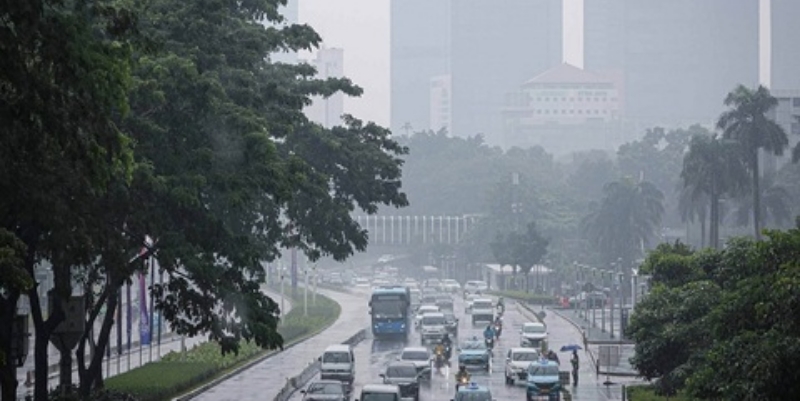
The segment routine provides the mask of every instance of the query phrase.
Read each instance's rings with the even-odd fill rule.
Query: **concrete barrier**
[[[276,396],[273,401],[287,401],[293,394],[304,386],[319,373],[320,365],[316,358],[297,375],[287,379],[286,383]],[[367,329],[362,329],[341,343],[353,347],[357,345],[367,337]]]

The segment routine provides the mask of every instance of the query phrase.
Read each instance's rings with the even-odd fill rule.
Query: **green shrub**
[[[631,386],[626,388],[627,398],[630,401],[690,401],[693,399],[679,393],[678,395],[668,397],[659,395],[656,394],[654,387],[650,386]]]
[[[113,390],[128,393],[142,401],[152,401],[170,399],[219,375],[226,371],[253,359],[264,355],[268,352],[251,342],[242,342],[237,354],[230,353],[223,355],[220,346],[216,343],[206,342],[184,352],[170,352],[159,361],[150,363],[138,368],[106,380],[106,387]],[[293,307],[282,319],[278,331],[284,337],[284,345],[289,345],[319,332],[337,320],[341,312],[341,306],[331,299],[318,294],[316,298],[316,305],[312,305],[312,297],[309,293],[307,315],[304,315],[302,291],[298,297],[292,299]]]
[[[529,293],[522,291],[503,290],[505,291],[491,291],[490,294],[512,299],[530,304],[541,305],[550,305],[555,304],[555,299],[552,295]]]

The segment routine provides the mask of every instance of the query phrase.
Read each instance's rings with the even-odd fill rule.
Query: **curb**
[[[264,355],[258,357],[251,361],[247,362],[242,365],[203,385],[181,396],[173,398],[174,401],[187,401],[192,399],[207,391],[223,382],[264,361],[273,357],[282,352],[292,348],[319,334],[330,327],[340,319],[341,315],[341,304],[340,307],[340,315],[334,320],[328,324],[319,328],[317,331],[312,332],[285,345],[282,350],[273,350],[269,351]],[[334,302],[339,303],[332,299]]]

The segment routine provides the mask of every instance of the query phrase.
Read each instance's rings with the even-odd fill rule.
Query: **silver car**
[[[333,380],[321,380],[312,383],[304,390],[300,391],[304,394],[303,401],[346,401],[348,398],[344,382]]]

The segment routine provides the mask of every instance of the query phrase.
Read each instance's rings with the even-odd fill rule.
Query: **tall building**
[[[704,0],[589,0],[584,2],[584,68],[591,71],[618,71],[624,77],[622,82],[624,119],[640,126],[685,126],[697,123],[707,125],[713,124],[724,109],[723,99],[738,84],[753,86],[758,83],[758,1]]]
[[[489,144],[503,146],[503,112],[505,95],[532,77],[562,62],[562,9],[561,0],[505,0],[501,2],[470,0],[453,0],[451,4],[450,55],[450,71],[452,83],[452,131],[454,135],[464,137],[481,133]]]
[[[449,133],[451,132],[452,120],[452,88],[450,75],[439,75],[430,79],[430,122],[429,129],[434,132],[442,130]]]
[[[312,104],[305,109],[306,116],[311,120],[318,123],[327,128],[342,124],[344,94],[338,92],[326,98],[316,96],[312,98]],[[317,77],[321,79],[330,78],[340,78],[344,76],[343,60],[343,49],[337,48],[322,48],[318,50],[316,57],[311,63],[317,69]]]
[[[289,26],[293,24],[297,24],[299,21],[299,0],[288,0],[286,5],[279,8],[280,14],[284,17],[284,21],[279,24],[268,24],[276,27]],[[270,55],[271,60],[275,62],[280,62],[294,64],[298,62],[298,56],[296,52],[278,52]]]
[[[800,53],[795,36],[797,24],[800,19],[800,1],[794,0],[771,0],[770,24],[771,58],[771,80],[770,87],[777,90],[800,90]]]
[[[391,0],[390,13],[390,57],[391,115],[390,127],[394,133],[409,133],[427,129],[431,126],[430,115],[430,84],[432,78],[448,73],[449,63],[449,14],[450,0]]]

